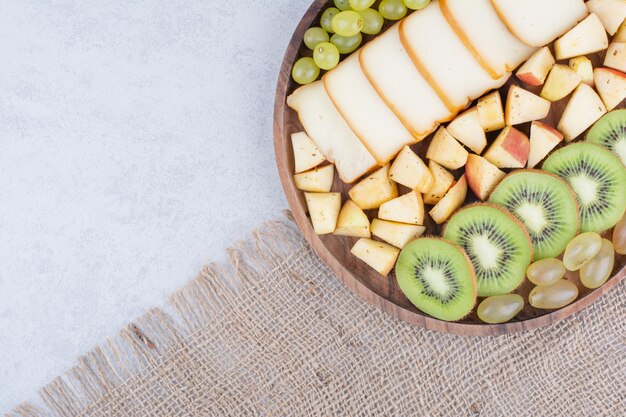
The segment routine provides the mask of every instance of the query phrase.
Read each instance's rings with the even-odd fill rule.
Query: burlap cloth
[[[264,226],[252,239],[229,250],[230,266],[211,265],[202,271],[197,279],[173,296],[166,310],[152,310],[125,329],[119,335],[80,359],[76,367],[41,390],[42,407],[22,404],[10,416],[249,416],[539,416],[626,416],[626,368],[624,283],[578,314],[555,325],[534,331],[496,337],[465,337],[429,332],[390,317],[350,293],[311,251],[292,223],[275,221]]]

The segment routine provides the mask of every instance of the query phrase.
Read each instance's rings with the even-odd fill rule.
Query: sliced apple
[[[407,244],[423,235],[426,229],[424,226],[413,225],[400,223],[377,219],[373,219],[371,226],[371,233],[382,240],[402,250]]]
[[[531,125],[530,138],[530,152],[527,164],[527,168],[533,168],[549,154],[563,139],[563,135],[553,127],[538,121],[533,121]]]
[[[299,190],[313,192],[329,192],[332,187],[334,176],[334,165],[326,165],[326,166],[314,169],[310,171],[297,174],[294,175],[294,181],[296,186]]]
[[[388,275],[395,265],[400,250],[388,244],[365,238],[360,238],[351,250],[352,254],[364,262],[375,270],[380,274],[384,276]]]
[[[430,159],[449,169],[454,170],[460,168],[465,165],[467,159],[468,153],[458,141],[452,136],[448,132],[442,125],[436,133],[431,142],[427,151],[426,158]]]
[[[433,175],[421,158],[417,155],[406,145],[395,159],[391,166],[389,176],[391,180],[422,193],[428,190],[434,182]]]
[[[608,47],[608,39],[606,31],[600,20],[596,14],[592,13],[554,43],[556,58],[558,60],[566,59],[601,51]]]
[[[483,151],[487,144],[486,136],[480,121],[479,113],[477,107],[473,107],[457,116],[453,121],[448,124],[447,129],[448,133],[460,142],[475,152],[479,154]]]
[[[368,238],[371,236],[370,231],[370,223],[368,218],[361,208],[360,208],[351,200],[347,200],[343,207],[342,207],[338,217],[336,228],[334,232],[335,235],[354,237],[363,237]]]
[[[545,118],[549,113],[551,105],[550,101],[536,95],[516,85],[511,85],[507,98],[505,112],[505,118],[507,126],[511,126],[531,121]]]
[[[389,173],[390,165],[388,164],[363,179],[350,189],[349,194],[350,198],[363,210],[374,209],[378,208],[381,204],[398,196],[398,192],[396,183],[389,179]]]
[[[321,164],[326,159],[321,152],[305,132],[299,132],[291,135],[292,146],[294,155],[295,174],[300,173],[311,169]]]
[[[430,215],[437,224],[442,224],[457,210],[463,205],[467,194],[467,182],[466,177],[464,174],[459,180],[437,204],[432,209],[429,213]]]
[[[614,35],[626,17],[626,2],[623,0],[589,0],[586,4],[590,12],[594,13],[598,16],[607,32],[611,35]]]
[[[626,19],[620,26],[617,32],[613,37],[611,42],[616,42],[625,43],[626,41]]]
[[[626,43],[611,43],[607,51],[604,62],[604,66],[615,69],[622,72],[626,72]]]
[[[437,204],[445,195],[454,183],[454,176],[444,168],[432,160],[429,163],[429,169],[433,175],[434,179],[434,183],[428,191],[423,196],[424,203],[432,205]]]
[[[571,93],[580,83],[582,79],[573,69],[566,65],[556,64],[552,68],[540,94],[541,97],[552,102],[558,101]]]
[[[474,194],[481,200],[486,200],[493,190],[506,175],[506,173],[497,168],[497,167],[481,156],[470,154],[467,162],[465,171],[468,185]]]
[[[526,165],[529,155],[530,145],[528,137],[520,131],[512,127],[508,126],[502,131],[484,155],[484,158],[499,168],[522,168]]]
[[[321,235],[333,233],[335,230],[341,205],[341,193],[310,193],[306,192],[305,197],[310,217],[316,234]]]
[[[550,70],[555,63],[555,60],[548,47],[543,47],[538,50],[520,67],[516,73],[517,78],[526,84],[532,86],[538,86],[543,84]]]
[[[381,205],[378,212],[378,216],[380,219],[418,225],[423,225],[424,221],[424,204],[421,194],[414,191],[409,192],[409,193],[386,202]]]
[[[626,98],[626,74],[613,69],[599,68],[594,71],[595,81],[597,90],[608,110],[612,110]]]
[[[594,90],[586,84],[581,83],[575,91],[565,109],[557,128],[563,135],[566,141],[571,141],[581,134],[603,115],[607,112],[606,108],[602,100]]]
[[[590,59],[584,56],[574,58],[570,59],[569,64],[570,68],[576,72],[581,78],[582,82],[586,83],[592,87],[594,86],[593,65]]]
[[[496,90],[489,94],[480,98],[477,105],[480,123],[484,131],[487,132],[493,131],[501,129],[506,125],[505,120],[503,107],[500,94],[498,90]]]

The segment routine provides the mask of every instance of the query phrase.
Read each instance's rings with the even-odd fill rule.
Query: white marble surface
[[[275,169],[272,142],[272,111],[275,82],[284,50],[295,26],[311,0],[233,1],[199,0],[137,0],[115,1],[87,0],[0,0],[0,414],[24,399],[34,398],[36,389],[73,364],[75,356],[87,351],[152,306],[163,304],[166,296],[192,278],[204,263],[224,259],[223,248],[244,237],[261,221],[278,216],[286,205]]]

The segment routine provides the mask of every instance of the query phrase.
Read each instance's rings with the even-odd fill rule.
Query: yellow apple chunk
[[[530,146],[528,137],[520,131],[514,128],[509,126],[502,131],[484,155],[484,158],[499,168],[523,168],[526,164],[529,156]]]
[[[608,48],[608,39],[606,31],[602,23],[596,14],[592,13],[559,39],[555,41],[554,46],[557,60],[561,60],[594,53]]]
[[[580,83],[582,79],[573,69],[566,65],[556,64],[551,70],[540,94],[541,97],[552,102],[554,102],[562,99],[571,93]]]
[[[479,99],[477,106],[480,123],[485,132],[495,131],[504,128],[506,124],[505,122],[504,111],[499,91],[497,90]]]
[[[597,68],[594,72],[596,86],[597,90],[608,110],[612,110],[626,98],[626,74],[613,69],[601,68]]]
[[[478,109],[477,107],[473,107],[457,116],[446,128],[449,134],[476,153],[480,154],[483,151],[487,144],[485,132],[481,124]]]
[[[549,113],[551,105],[549,101],[530,92],[516,85],[512,85],[509,90],[506,103],[505,116],[507,126],[511,126],[545,118]]]
[[[407,146],[405,146],[392,164],[390,169],[389,178],[398,183],[422,193],[428,190],[434,182],[433,175],[421,158],[417,155]]]
[[[566,141],[571,141],[580,135],[603,115],[607,112],[606,108],[602,100],[594,90],[586,84],[580,84],[575,91],[565,109],[557,128],[563,135]]]
[[[535,52],[519,69],[516,73],[517,78],[526,84],[532,86],[538,86],[543,84],[550,70],[555,63],[555,60],[548,47],[543,47]]]
[[[593,67],[591,60],[584,56],[574,58],[570,59],[569,64],[570,68],[576,72],[581,78],[582,82],[586,83],[592,87],[594,86]]]
[[[382,204],[379,209],[378,216],[380,219],[418,225],[423,225],[424,219],[424,205],[421,194],[414,191],[411,192]]]
[[[616,43],[614,42],[610,44],[606,54],[604,62],[604,66],[623,72],[626,72],[626,43]]]
[[[354,237],[361,237],[370,238],[370,223],[368,218],[364,212],[351,200],[347,200],[340,212],[339,215],[336,228],[334,232],[335,235]]]
[[[363,210],[374,209],[378,208],[381,204],[398,196],[398,192],[396,183],[389,179],[389,175],[390,165],[388,164],[373,173],[363,179],[350,189],[349,194],[350,198]]]
[[[434,182],[430,189],[424,194],[423,199],[426,204],[434,205],[438,203],[444,196],[453,184],[454,182],[454,176],[448,171],[432,160],[429,163],[429,169],[433,175],[434,179]]]
[[[422,226],[406,224],[377,219],[373,219],[371,226],[371,233],[382,240],[402,250],[407,244],[423,235],[426,228]]]
[[[466,177],[464,174],[459,180],[437,204],[433,208],[430,212],[430,215],[437,224],[442,224],[456,211],[462,206],[465,201],[467,193],[467,182]]]
[[[294,155],[295,173],[300,173],[311,169],[321,164],[326,159],[313,142],[305,132],[299,132],[291,135],[292,146]]]
[[[624,21],[620,26],[616,34],[613,36],[612,41],[613,42],[625,43],[626,41],[626,21]]]
[[[430,159],[447,168],[453,170],[460,168],[465,165],[467,159],[468,153],[456,139],[448,133],[446,129],[442,126],[438,130],[432,140],[427,151],[426,158]]]
[[[326,166],[314,169],[310,171],[294,175],[294,181],[296,186],[299,190],[313,192],[329,192],[332,187],[334,176],[334,165],[326,165]]]
[[[305,197],[310,217],[316,234],[321,235],[333,233],[335,230],[341,205],[341,193],[312,193],[306,192]]]
[[[530,140],[530,151],[527,164],[527,168],[533,168],[549,154],[563,139],[563,135],[553,127],[538,121],[534,121],[531,125]]]
[[[388,244],[365,238],[360,238],[351,250],[351,253],[371,267],[383,276],[387,276],[394,266],[398,257],[400,250]]]
[[[477,155],[470,154],[466,166],[466,175],[468,186],[472,191],[480,200],[485,201],[500,182],[506,175],[506,174],[484,158]]]
[[[626,17],[626,2],[623,0],[589,0],[586,4],[590,12],[596,14],[599,18],[606,30],[610,35],[614,35],[618,30],[620,26]]]

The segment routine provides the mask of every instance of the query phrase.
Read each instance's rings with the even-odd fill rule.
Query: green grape
[[[419,10],[425,8],[430,2],[430,0],[404,0],[404,3],[408,9],[417,10]]]
[[[305,32],[304,37],[304,42],[307,47],[312,50],[320,43],[329,41],[329,35],[324,29],[317,27],[311,27]]]
[[[336,46],[329,42],[320,43],[315,49],[313,56],[315,64],[320,68],[325,70],[329,70],[337,66],[340,56],[339,52]]]
[[[340,10],[336,8],[333,7],[329,7],[331,8],[326,9],[323,13],[320,20],[320,24],[323,29],[329,33],[334,33],[333,29],[332,28],[332,21],[333,17],[339,13],[340,13]]]
[[[353,10],[358,11],[364,10],[370,7],[375,1],[376,0],[349,0],[350,5]]]
[[[350,37],[345,37],[338,34],[334,34],[330,39],[331,43],[335,45],[341,54],[348,54],[356,50],[360,45],[362,41],[362,36],[360,32],[355,35]]]
[[[334,3],[336,7],[337,8],[341,11],[351,10],[351,6],[349,0],[334,0]]]
[[[342,36],[347,36],[345,37],[353,36],[360,32],[363,26],[363,20],[358,12],[352,11],[343,11],[334,16],[332,20],[332,28],[334,32]]]
[[[407,13],[407,9],[403,1],[404,0],[382,0],[379,6],[379,11],[383,18],[390,20],[398,20],[404,17]]]
[[[308,84],[314,81],[318,78],[320,72],[320,68],[316,65],[313,58],[307,57],[303,57],[298,60],[294,65],[292,71],[292,78],[298,83],[303,85]]]
[[[379,34],[381,30],[384,23],[384,20],[380,13],[373,9],[369,8],[358,12],[361,16],[363,20],[363,27],[361,32],[366,34],[373,35]]]

